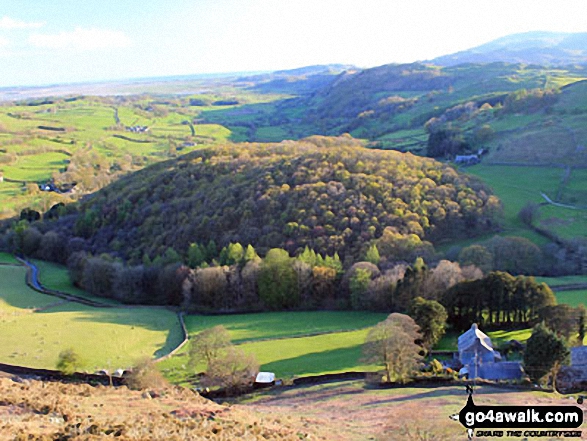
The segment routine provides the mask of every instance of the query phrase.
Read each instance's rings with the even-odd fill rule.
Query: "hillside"
[[[294,254],[307,246],[322,254],[359,257],[370,241],[381,237],[387,226],[401,236],[433,240],[453,237],[470,236],[496,228],[500,210],[499,201],[478,181],[455,172],[453,168],[430,159],[406,154],[365,149],[350,136],[338,138],[313,137],[297,142],[286,141],[279,144],[251,144],[218,146],[192,152],[177,159],[160,163],[123,178],[69,209],[73,213],[55,221],[46,221],[42,229],[53,228],[69,240],[76,236],[77,245],[96,254],[107,252],[135,262],[147,255],[152,259],[167,252],[170,247],[184,257],[191,242],[208,243],[212,238],[219,247],[232,242],[254,245],[261,252],[273,247],[282,247]]]
[[[393,64],[357,71],[347,71],[339,75],[329,84],[317,88],[313,93],[268,103],[247,105],[231,109],[213,109],[202,112],[203,120],[209,123],[220,124],[243,136],[249,141],[278,141],[284,139],[297,139],[314,134],[333,135],[349,133],[356,137],[371,140],[376,147],[411,151],[424,155],[428,136],[425,125],[431,118],[440,117],[456,107],[471,103],[476,108],[480,108],[485,104],[491,108],[502,106],[509,95],[521,90],[556,89],[587,78],[587,71],[584,67],[548,68],[542,66],[496,62],[488,64],[465,64],[445,67],[419,63],[397,65]],[[462,116],[453,113],[453,119]]]
[[[587,63],[587,33],[528,32],[506,36],[480,46],[456,53],[435,58],[432,63],[444,66],[450,66],[465,63],[481,63],[502,62],[561,66]]]
[[[131,391],[125,387],[113,388],[83,384],[64,384],[56,382],[4,378],[0,377],[0,392],[2,399],[0,406],[0,439],[48,439],[89,440],[106,439],[143,440],[147,439],[186,440],[222,439],[273,440],[325,439],[318,428],[309,427],[299,418],[294,417],[280,418],[267,416],[260,412],[218,405],[201,397],[187,389],[177,388],[153,391]]]

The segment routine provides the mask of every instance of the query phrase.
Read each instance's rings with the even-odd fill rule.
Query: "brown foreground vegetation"
[[[218,405],[186,389],[172,388],[151,391],[133,391],[124,386],[116,388],[83,384],[69,384],[4,377],[0,379],[0,440],[94,440],[107,439],[130,440],[268,440],[326,439],[315,434],[301,418],[265,417],[242,408]]]
[[[134,440],[332,440],[340,441],[382,440],[433,441],[466,440],[466,433],[461,425],[448,417],[457,412],[465,405],[467,395],[463,386],[372,388],[361,381],[324,384],[292,388],[279,388],[241,398],[238,404],[220,405],[205,399],[187,389],[175,388],[141,391],[134,391],[127,388],[46,382],[0,376],[0,440],[99,440],[103,439]],[[474,401],[479,405],[575,405],[577,399],[548,393],[483,385],[476,388]],[[583,439],[587,439],[587,430],[583,427]],[[540,438],[546,441],[554,438]]]

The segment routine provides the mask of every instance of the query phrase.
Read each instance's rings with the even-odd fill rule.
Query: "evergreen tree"
[[[243,258],[244,262],[248,262],[258,260],[260,259],[254,247],[250,244],[249,244],[246,249]]]
[[[569,351],[566,341],[547,328],[542,322],[534,327],[531,337],[527,341],[523,362],[525,370],[533,382],[538,382],[546,376],[550,375],[552,379],[553,389],[556,386],[555,381],[556,375],[562,364],[566,362],[569,355]]]
[[[188,249],[188,266],[191,268],[196,268],[206,261],[206,252],[205,248],[196,243],[192,243]]]
[[[235,243],[230,243],[228,246],[228,265],[231,265],[239,263],[240,264],[243,260],[245,252],[243,246],[239,242]]]
[[[441,339],[445,332],[447,316],[446,309],[438,302],[434,300],[426,300],[421,297],[416,297],[413,301],[411,305],[410,315],[415,321],[421,329],[423,346],[429,351]]]
[[[371,277],[370,271],[361,268],[357,268],[354,272],[353,276],[349,279],[349,286],[351,298],[351,307],[356,310],[365,308],[365,297],[368,290]]]
[[[424,284],[428,276],[428,268],[422,258],[418,257],[412,266],[408,267],[403,278],[398,282],[394,296],[397,308],[404,311],[408,310],[411,303],[414,298],[420,295]]]
[[[579,305],[578,310],[579,317],[578,320],[578,341],[579,345],[583,345],[586,334],[586,319],[587,311],[584,305]]]
[[[214,258],[218,257],[218,251],[216,243],[213,239],[211,239],[206,246],[206,261],[209,262],[213,260]]]

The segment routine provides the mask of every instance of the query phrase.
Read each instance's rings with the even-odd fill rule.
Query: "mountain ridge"
[[[466,63],[488,63],[497,61],[515,63],[534,64],[552,66],[561,66],[587,63],[587,33],[572,33],[537,31],[507,35],[475,47],[454,53],[441,56],[427,61],[434,64],[444,66],[453,66]]]

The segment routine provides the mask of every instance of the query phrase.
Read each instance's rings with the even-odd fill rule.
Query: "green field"
[[[568,304],[571,306],[576,307],[581,304],[587,307],[587,288],[582,290],[578,290],[562,291],[556,292],[557,302],[563,304]]]
[[[116,305],[120,303],[112,299],[92,296],[85,291],[73,285],[69,276],[68,270],[65,266],[41,260],[33,260],[32,262],[36,265],[39,271],[39,282],[45,287],[50,289],[101,302]]]
[[[546,204],[541,191],[554,200],[559,190],[565,171],[559,167],[538,167],[477,165],[464,170],[481,178],[495,193],[503,201],[505,218],[505,229],[503,234],[526,237],[539,245],[545,244],[548,240],[529,229],[519,220],[518,215],[521,209],[528,203],[541,204],[538,213],[538,221],[539,226],[551,231],[564,238],[587,237],[587,210],[581,209],[572,209]],[[582,171],[573,171],[570,180],[561,192],[563,200],[566,194],[579,194],[581,185],[586,175]]]
[[[81,162],[75,155],[86,155],[82,167],[91,170],[89,180],[94,171],[112,167],[117,171],[121,163],[134,171],[145,166],[194,149],[201,145],[227,141],[232,135],[230,130],[218,124],[196,124],[194,137],[187,122],[192,120],[202,112],[200,108],[187,106],[179,100],[170,100],[166,105],[158,105],[157,109],[150,108],[151,100],[141,97],[132,97],[122,103],[109,98],[89,97],[68,102],[35,106],[0,105],[0,149],[4,157],[0,164],[0,171],[6,179],[35,183],[43,182],[67,170],[71,163]],[[0,219],[17,214],[20,209],[30,206],[39,211],[46,211],[55,201],[45,204],[36,196],[23,192],[21,183],[0,182]],[[129,133],[124,126],[146,125],[150,129],[145,133]],[[53,198],[66,203],[77,198],[79,194]],[[116,125],[114,108],[118,109],[120,124]],[[80,171],[78,164],[72,169]],[[93,183],[93,190],[100,186]],[[253,100],[254,94],[247,94]]]
[[[254,354],[261,365],[261,370],[268,370],[283,378],[356,370],[375,370],[375,366],[366,366],[361,361],[361,348],[370,327],[386,318],[386,313],[315,311],[311,312],[285,312],[239,315],[213,316],[186,316],[186,325],[191,335],[204,329],[221,324],[227,328],[233,341],[246,352]],[[177,383],[184,383],[190,374],[187,368],[189,347],[173,357],[160,363],[159,367],[170,380]],[[204,365],[197,368],[203,369]]]
[[[566,285],[582,284],[583,283],[587,284],[587,275],[575,275],[571,276],[551,277],[535,277],[535,280],[540,283],[544,282],[548,284],[552,288],[559,286]]]
[[[387,314],[363,312],[343,311],[310,311],[308,312],[275,312],[247,314],[208,316],[190,315],[185,318],[186,326],[189,334],[193,335],[205,329],[218,325],[226,327],[234,343],[242,343],[247,341],[285,338],[299,336],[305,336],[322,333],[355,330],[372,326],[386,318]]]
[[[103,368],[116,369],[130,366],[141,356],[162,356],[174,348],[183,340],[177,316],[171,311],[158,308],[95,308],[69,302],[33,291],[24,284],[26,268],[18,266],[0,266],[0,362],[42,368],[55,368],[59,352],[70,347],[80,354],[83,361],[81,368],[90,371]],[[42,311],[36,312],[34,308],[48,308]]]
[[[378,366],[366,365],[361,361],[362,353],[362,346],[368,333],[368,329],[356,331],[320,335],[318,336],[286,339],[271,341],[252,342],[244,344],[240,347],[246,352],[254,354],[261,365],[262,370],[275,372],[277,376],[284,378],[295,376],[315,375],[349,371],[356,371],[377,370]]]
[[[261,370],[274,372],[279,378],[288,378],[301,376],[350,371],[376,370],[377,366],[368,366],[361,362],[362,353],[361,348],[369,329],[355,331],[330,333],[313,336],[270,340],[254,341],[237,345],[243,350],[254,355],[259,363]],[[188,377],[194,373],[188,369],[188,347],[169,359],[163,361],[158,364],[159,368],[170,381],[180,384],[185,384]],[[205,365],[197,365],[196,372],[204,369]]]
[[[0,263],[7,264],[19,264],[19,263],[13,255],[8,253],[0,252]]]

